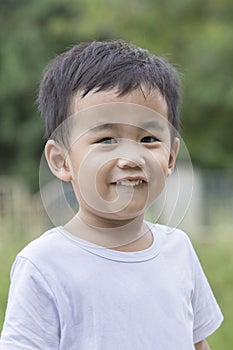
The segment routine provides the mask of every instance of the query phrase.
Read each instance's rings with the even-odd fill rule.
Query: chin
[[[131,221],[144,214],[145,212],[145,208],[144,208],[140,210],[131,210],[127,209],[119,211],[111,212],[106,212],[96,213],[96,216],[103,220],[105,220],[115,222],[120,222]]]
[[[125,208],[125,209],[120,211],[113,214],[115,219],[116,217],[119,220],[132,220],[144,214],[146,210],[146,208],[144,207],[142,208]]]

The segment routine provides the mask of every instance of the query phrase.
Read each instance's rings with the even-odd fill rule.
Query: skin
[[[177,138],[172,142],[169,129],[167,105],[165,101],[157,91],[149,92],[145,90],[136,90],[122,97],[117,97],[116,91],[98,92],[91,92],[82,99],[78,95],[72,100],[71,111],[75,118],[72,122],[72,130],[69,150],[54,140],[48,140],[45,149],[45,154],[51,171],[61,180],[71,182],[79,203],[79,211],[70,222],[64,226],[69,232],[93,243],[112,249],[123,251],[136,251],[148,248],[152,243],[152,236],[143,220],[145,211],[150,204],[157,198],[165,185],[167,177],[171,175],[179,149],[179,142]],[[196,350],[210,350],[207,341],[203,340],[195,345]],[[139,184],[134,186],[124,186],[121,181],[129,183],[143,181]],[[143,128],[141,124],[142,119],[147,122],[147,126]]]
[[[163,189],[167,178],[172,173],[179,148],[179,141],[176,137],[171,144],[169,125],[167,115],[167,105],[165,101],[157,91],[152,92],[136,90],[129,94],[119,98],[115,90],[106,92],[91,92],[81,100],[78,95],[74,100],[71,107],[74,117],[72,121],[72,132],[70,136],[70,146],[68,150],[53,140],[49,140],[46,145],[45,154],[51,170],[62,181],[71,181],[79,203],[79,213],[64,227],[70,232],[97,244],[119,250],[129,251],[146,249],[151,245],[152,239],[151,234],[143,221],[145,210],[158,196]],[[130,181],[144,181],[138,186],[129,187],[116,183],[123,180]],[[110,128],[104,128],[107,123]],[[84,231],[85,237],[81,236]]]
[[[211,350],[206,340],[204,340],[195,344],[195,349],[198,350]]]

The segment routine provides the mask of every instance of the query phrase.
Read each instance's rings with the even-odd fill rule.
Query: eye
[[[160,140],[153,136],[146,136],[142,138],[141,141],[143,143],[151,143],[160,142]]]
[[[117,143],[117,140],[113,138],[109,137],[104,137],[106,138],[103,138],[97,141],[96,143],[109,144],[113,144]]]

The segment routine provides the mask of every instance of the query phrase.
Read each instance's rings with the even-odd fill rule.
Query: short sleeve
[[[223,320],[223,316],[216,300],[206,277],[204,273],[198,258],[193,248],[192,249],[193,268],[194,284],[194,288],[192,298],[192,303],[194,315],[193,337],[194,343],[196,343],[206,338],[214,332],[221,324]]]
[[[59,333],[60,333],[58,313],[54,296],[48,283],[38,269],[28,260],[22,257],[18,257],[13,265],[11,275],[11,284],[3,329],[0,342],[0,350],[59,350]]]

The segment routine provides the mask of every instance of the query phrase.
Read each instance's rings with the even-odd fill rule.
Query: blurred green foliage
[[[183,85],[183,133],[186,144],[191,154],[194,164],[210,168],[232,168],[233,142],[232,134],[233,126],[233,87],[232,83],[233,33],[232,29],[233,11],[233,2],[229,0],[183,0],[179,1],[139,0],[71,0],[67,1],[47,0],[6,0],[0,2],[0,103],[1,111],[0,124],[1,174],[16,174],[25,178],[31,185],[32,190],[36,190],[38,185],[38,168],[44,142],[43,137],[43,126],[37,111],[36,98],[39,84],[44,68],[52,58],[72,45],[81,41],[120,38],[146,48],[158,55],[166,56],[171,63],[175,64],[182,77]]]
[[[233,277],[233,265],[232,244],[232,240],[226,240],[224,234],[220,238],[220,232],[218,237],[214,236],[209,240],[205,242],[195,241],[195,247],[202,265],[219,304],[224,316],[224,321],[221,327],[207,339],[212,349],[221,349],[228,350],[232,349],[233,343],[233,339],[232,326],[233,322],[232,303]]]

